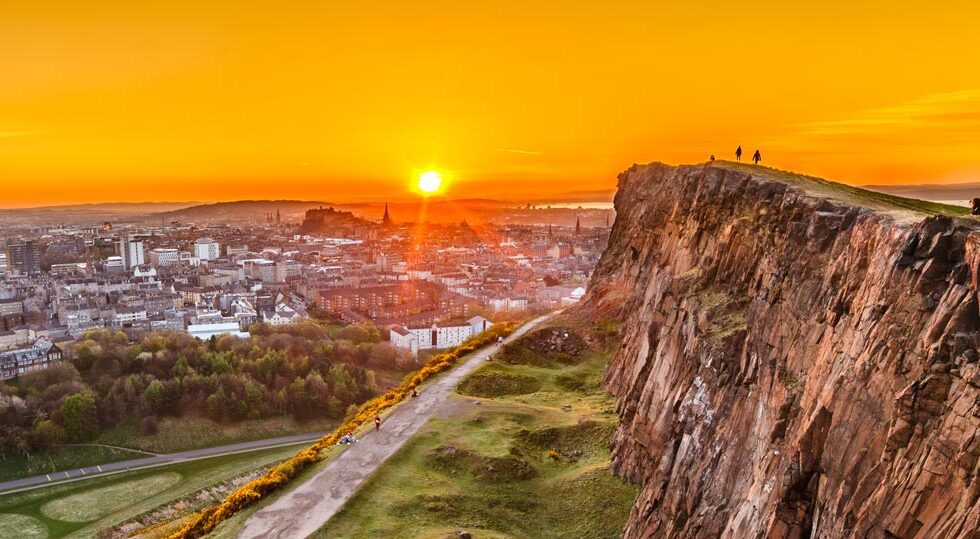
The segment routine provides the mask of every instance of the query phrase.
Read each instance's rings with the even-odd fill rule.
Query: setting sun
[[[422,193],[429,194],[435,193],[441,188],[442,180],[442,176],[439,172],[433,171],[428,171],[420,174],[418,181],[418,188]]]

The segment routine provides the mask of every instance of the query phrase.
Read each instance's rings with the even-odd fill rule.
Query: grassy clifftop
[[[783,171],[767,167],[727,161],[716,161],[708,166],[736,171],[788,184],[829,200],[878,210],[907,211],[928,215],[964,216],[970,213],[968,208],[952,205],[932,202],[882,193],[810,176],[787,171]]]

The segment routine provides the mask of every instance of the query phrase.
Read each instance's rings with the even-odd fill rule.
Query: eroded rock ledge
[[[617,222],[582,307],[597,315],[623,319],[622,346],[606,373],[606,383],[617,398],[622,421],[613,439],[614,469],[644,486],[625,531],[626,537],[976,537],[980,508],[978,479],[980,405],[978,270],[980,263],[980,233],[975,221],[943,217],[903,218],[853,202],[834,202],[796,185],[718,165],[673,167],[653,164],[633,167],[621,175],[616,201]]]

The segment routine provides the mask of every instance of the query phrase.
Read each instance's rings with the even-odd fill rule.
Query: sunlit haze
[[[929,2],[836,0],[801,4],[770,0],[735,2],[522,2],[508,0],[490,3],[422,1],[412,2],[3,2],[0,6],[0,169],[3,207],[99,201],[203,201],[263,198],[344,201],[414,198],[418,171],[436,167],[452,179],[442,194],[450,198],[542,199],[592,191],[607,201],[617,174],[636,161],[692,162],[729,157],[736,145],[763,152],[766,164],[858,184],[959,182],[980,180],[980,71],[974,68],[980,52],[980,3],[964,1]]]

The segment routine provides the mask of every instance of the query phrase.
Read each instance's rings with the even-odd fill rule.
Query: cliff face
[[[582,307],[623,320],[622,345],[606,374],[607,386],[617,398],[622,421],[613,440],[614,469],[644,486],[626,528],[625,537],[976,537],[980,508],[977,469],[980,452],[980,399],[978,281],[980,234],[974,221],[882,210],[880,201],[868,201],[848,190],[834,201],[796,183],[733,169],[728,165],[673,167],[655,164],[633,167],[621,175],[616,205],[617,216],[609,246],[595,273]],[[833,193],[833,184],[812,183],[818,192]]]

